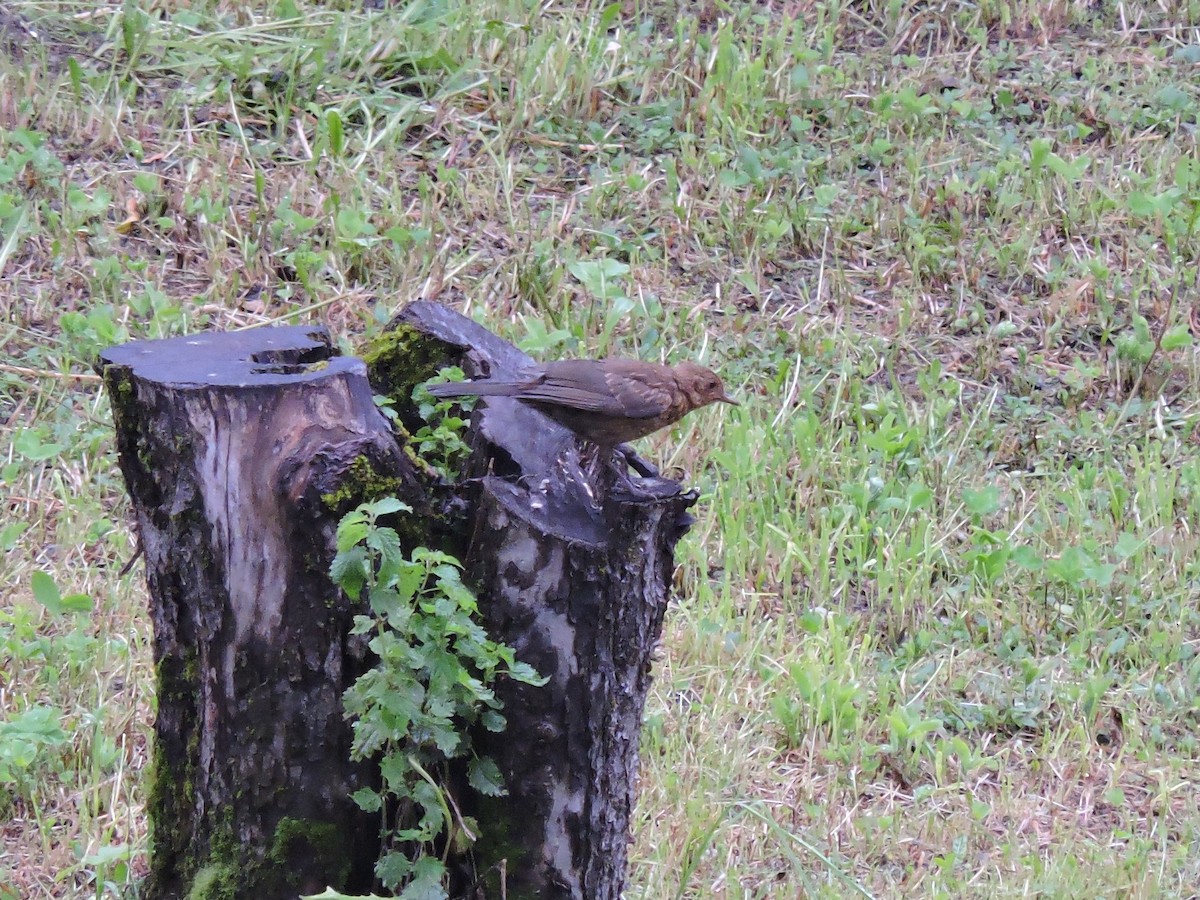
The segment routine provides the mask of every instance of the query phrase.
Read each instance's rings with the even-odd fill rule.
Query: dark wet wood
[[[651,677],[652,653],[660,638],[674,570],[674,547],[692,521],[688,511],[697,497],[670,480],[626,477],[613,460],[587,460],[570,432],[524,403],[498,396],[478,403],[473,423],[475,451],[470,470],[467,564],[491,633],[551,680],[541,688],[507,682],[499,687],[510,729],[502,735],[480,735],[480,744],[496,759],[510,786],[509,798],[480,810],[485,859],[508,854],[509,889],[518,896],[618,900],[625,884],[630,821],[636,794],[640,725]],[[416,303],[403,310],[398,321],[442,340],[472,376],[520,371],[533,361],[473,322],[435,304]]]
[[[185,898],[201,880],[215,878],[235,895],[293,900],[301,892],[320,892],[327,884],[370,887],[379,820],[358,810],[348,796],[370,776],[349,762],[350,730],[343,718],[341,694],[367,665],[363,649],[349,639],[353,605],[333,590],[327,574],[339,512],[323,498],[341,488],[348,471],[366,461],[379,471],[402,472],[405,462],[388,424],[377,411],[362,361],[332,355],[329,336],[320,329],[266,328],[243,332],[131,343],[105,351],[99,364],[112,399],[120,458],[145,556],[157,678],[154,760],[148,806],[153,825],[152,878],[141,895],[152,900]]]

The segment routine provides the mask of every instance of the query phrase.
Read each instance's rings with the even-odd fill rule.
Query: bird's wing
[[[606,377],[619,400],[625,416],[636,419],[641,418],[658,418],[672,408],[674,397],[673,390],[675,385],[657,370],[639,370],[629,373],[617,369],[609,371]]]
[[[567,360],[548,365],[544,378],[522,390],[517,396],[524,400],[552,403],[609,416],[635,419],[660,417],[671,405],[672,397],[669,386],[659,372],[643,370],[639,364],[624,360]]]

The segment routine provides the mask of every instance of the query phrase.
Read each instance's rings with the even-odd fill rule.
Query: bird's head
[[[691,408],[696,409],[714,402],[722,402],[734,405],[740,405],[737,401],[727,396],[722,382],[719,376],[709,369],[686,360],[675,367],[675,374],[678,385],[688,399]]]

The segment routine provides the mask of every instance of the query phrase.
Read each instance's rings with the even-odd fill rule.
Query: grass
[[[104,394],[90,371],[97,349],[124,340],[283,321],[324,321],[350,351],[409,298],[454,303],[541,356],[614,353],[711,361],[745,405],[701,412],[642,448],[704,491],[697,525],[679,550],[678,588],[646,723],[629,897],[1188,896],[1200,880],[1200,656],[1200,466],[1196,316],[1200,3],[1059,0],[561,3],[424,1],[376,11],[354,2],[14,2],[0,10],[0,433],[0,477],[8,515],[0,527],[0,898],[119,897],[145,870],[144,783],[153,689],[141,567],[119,574],[134,549]]]

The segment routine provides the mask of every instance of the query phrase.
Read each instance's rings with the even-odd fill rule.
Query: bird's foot
[[[633,482],[627,478],[615,483],[609,493],[609,497],[620,502],[655,502],[675,497],[682,493],[683,489],[681,484],[673,480],[656,477],[646,477]]]
[[[660,474],[659,469],[636,453],[629,443],[619,444],[615,449],[616,453],[622,458],[626,466],[632,469],[644,478],[658,478]]]

